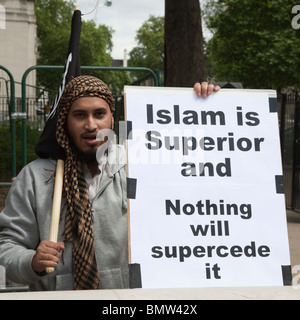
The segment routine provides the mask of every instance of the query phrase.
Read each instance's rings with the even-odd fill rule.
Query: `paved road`
[[[291,258],[291,263],[292,267],[296,265],[300,265],[300,213],[288,210],[287,211],[288,231],[289,235],[289,239]]]

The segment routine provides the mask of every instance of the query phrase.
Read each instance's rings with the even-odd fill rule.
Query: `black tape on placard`
[[[127,136],[127,140],[132,140],[132,121],[126,121],[126,125],[127,129],[126,132]]]
[[[277,175],[279,176],[275,176],[276,189],[276,193],[279,194],[284,194],[284,177],[281,175]]]
[[[283,284],[285,286],[291,286],[292,284],[292,274],[291,265],[286,265],[288,266],[281,266],[282,270]]]
[[[141,270],[140,264],[130,264],[129,267],[129,280],[130,288],[133,289],[138,288],[142,288]]]
[[[276,113],[278,109],[277,100],[277,98],[272,97],[270,98],[269,99],[269,105],[270,113]]]
[[[136,199],[136,193],[137,183],[137,179],[127,178],[127,198],[130,199]]]

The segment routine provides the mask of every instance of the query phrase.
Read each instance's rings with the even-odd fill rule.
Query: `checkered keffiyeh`
[[[92,227],[92,218],[91,205],[88,194],[88,190],[84,176],[81,162],[74,153],[71,147],[66,128],[66,122],[69,111],[73,102],[78,98],[89,96],[102,98],[107,102],[111,110],[114,111],[114,100],[110,91],[106,84],[97,78],[90,76],[79,76],[68,83],[66,86],[58,107],[58,118],[56,132],[57,143],[64,149],[65,153],[64,178],[64,195],[67,201],[67,211],[65,221],[65,227],[64,231],[65,241],[73,241],[73,260],[75,268],[75,276],[74,289],[78,290],[91,289],[100,289],[100,283],[97,265],[95,257],[95,252],[94,237]]]

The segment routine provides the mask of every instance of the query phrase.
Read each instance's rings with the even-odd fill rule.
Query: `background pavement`
[[[289,210],[287,210],[288,231],[289,236],[289,240],[291,259],[291,263],[292,267],[298,265],[300,266],[300,213]]]

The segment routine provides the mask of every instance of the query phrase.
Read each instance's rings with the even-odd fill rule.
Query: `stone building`
[[[9,70],[12,74],[16,82],[17,82],[21,82],[24,72],[30,67],[37,64],[37,45],[36,20],[34,8],[34,0],[0,0],[0,10],[1,14],[0,19],[0,64]],[[21,98],[21,86],[17,83],[16,86],[16,97]],[[34,73],[29,78],[27,83],[30,85],[35,85],[35,77]]]

